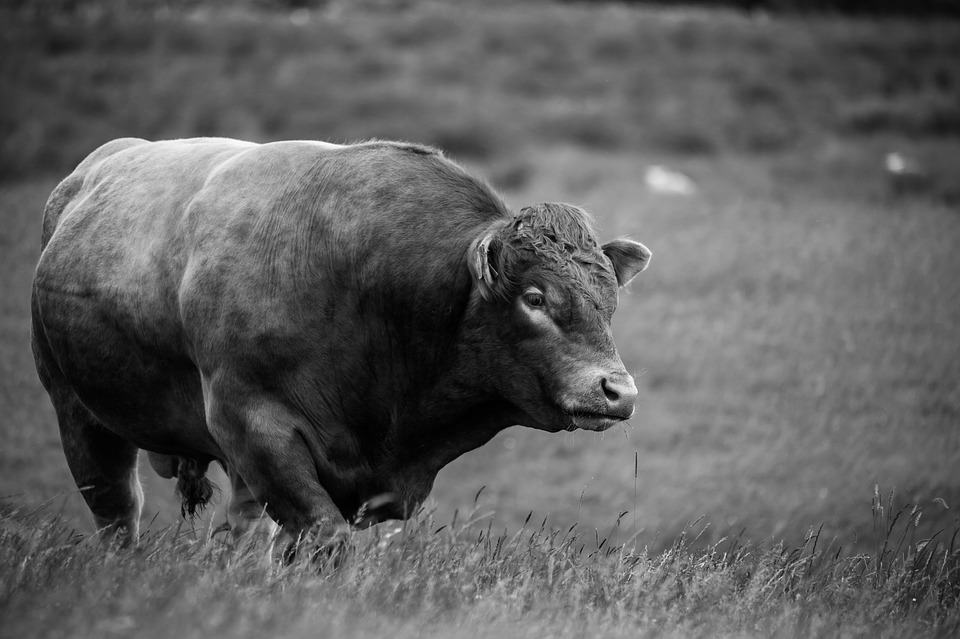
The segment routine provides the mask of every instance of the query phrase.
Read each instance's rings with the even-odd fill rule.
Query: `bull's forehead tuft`
[[[586,212],[577,207],[560,203],[539,203],[523,209],[515,216],[508,241],[520,248],[528,245],[535,250],[544,250],[548,253],[559,251],[575,258],[582,252],[589,259],[598,249],[598,245],[593,227],[593,220]]]
[[[515,217],[513,223],[506,229],[505,245],[520,253],[533,254],[544,268],[554,272],[599,310],[611,312],[616,303],[616,280],[611,263],[602,251],[595,234],[592,217],[580,208],[562,203],[540,203],[522,209]]]

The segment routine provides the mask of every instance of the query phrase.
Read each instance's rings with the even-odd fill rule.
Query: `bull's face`
[[[610,325],[620,289],[648,265],[650,253],[643,245],[629,240],[618,240],[599,247],[585,212],[572,206],[549,203],[526,208],[510,222],[490,230],[475,242],[471,255],[471,267],[482,301],[480,308],[498,369],[504,373],[493,381],[498,393],[523,413],[527,425],[548,430],[581,429],[602,431],[632,416],[638,392],[633,380],[623,365],[613,342]]]

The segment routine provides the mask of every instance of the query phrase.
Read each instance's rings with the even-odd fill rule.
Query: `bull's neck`
[[[452,352],[433,378],[434,382],[405,407],[395,433],[403,455],[435,473],[461,455],[485,444],[503,429],[527,421],[525,415],[496,392],[493,380],[504,373],[490,353],[494,349],[482,340],[483,328],[475,325],[477,299],[471,299],[461,320]]]
[[[435,473],[460,456],[485,444],[503,429],[519,423],[520,419],[516,410],[507,403],[467,392],[452,392],[446,389],[416,403],[416,407],[397,423],[395,434],[401,463],[414,464],[424,471]]]

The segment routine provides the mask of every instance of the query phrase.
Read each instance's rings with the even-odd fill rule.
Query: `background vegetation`
[[[902,608],[863,579],[883,564],[882,540],[889,536],[867,507],[876,483],[898,505],[920,504],[923,516],[909,519],[912,544],[899,545],[901,585],[913,578],[903,549],[942,532],[941,566],[948,566],[960,489],[960,180],[960,22],[922,21],[589,3],[358,0],[326,3],[79,1],[0,4],[0,489],[18,509],[0,525],[4,570],[1,614],[88,601],[79,591],[52,587],[61,560],[117,607],[105,622],[121,624],[146,591],[174,614],[195,595],[216,609],[212,594],[228,584],[270,604],[237,614],[242,599],[225,599],[218,614],[252,631],[280,622],[291,587],[297,603],[328,592],[324,577],[292,583],[264,568],[236,571],[202,533],[219,512],[198,523],[197,538],[152,541],[139,553],[101,557],[82,542],[78,549],[68,527],[91,528],[63,459],[52,409],[36,379],[29,348],[28,300],[44,200],[58,180],[96,146],[114,137],[230,136],[256,140],[400,138],[436,144],[494,182],[514,205],[543,200],[571,200],[596,214],[605,238],[628,233],[651,247],[655,260],[621,302],[613,327],[624,362],[637,374],[643,402],[631,424],[604,434],[553,435],[513,428],[444,470],[433,493],[439,522],[470,508],[481,485],[489,536],[547,518],[546,531],[578,527],[587,553],[614,530],[611,546],[630,539],[653,552],[644,561],[669,561],[650,583],[719,583],[710,611],[727,606],[721,633],[828,632],[827,628],[882,628],[862,621],[896,614],[912,623],[887,630],[939,632],[957,621],[921,595],[925,608]],[[508,600],[518,602],[487,629],[520,633],[514,622],[552,560],[578,576],[563,587],[610,588],[619,601],[630,550],[598,563],[561,554],[537,564],[503,564],[529,579],[450,613],[466,628]],[[746,596],[736,570],[786,575],[779,548],[803,548],[812,526],[838,557],[803,583]],[[603,618],[610,634],[661,629],[684,636],[709,626],[684,625],[695,599],[668,599]],[[145,468],[146,522],[154,535],[179,520],[170,485]],[[697,192],[686,197],[657,193],[643,182],[650,165],[666,165],[693,177]],[[451,540],[435,570],[468,565],[475,532]],[[717,556],[719,539],[753,540],[756,552],[725,564]],[[403,608],[412,600],[396,593],[357,601]],[[160,576],[137,591],[134,577],[169,573],[176,590],[163,590]],[[341,608],[342,600],[322,598],[305,621]],[[694,520],[696,543],[682,552],[670,549]],[[908,172],[888,172],[884,158],[895,151],[908,160]],[[854,607],[864,618],[837,613],[860,596],[878,607]],[[563,589],[556,606],[580,609],[584,601]],[[55,522],[23,514],[42,503]],[[387,627],[376,614],[356,634]],[[560,610],[539,600],[540,622]],[[537,552],[525,536],[515,556]],[[333,622],[349,628],[348,612],[336,612]],[[428,534],[417,544],[449,543]],[[165,552],[183,562],[156,564]],[[860,582],[850,577],[860,555]]]

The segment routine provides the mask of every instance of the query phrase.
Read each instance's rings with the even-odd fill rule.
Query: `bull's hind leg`
[[[50,395],[57,413],[63,449],[73,477],[94,517],[97,528],[102,529],[110,536],[115,536],[126,544],[137,541],[143,495],[137,472],[138,447],[108,430],[83,406],[72,391],[62,389],[50,388]]]
[[[139,522],[143,501],[143,495],[137,472],[138,447],[107,429],[81,402],[62,374],[42,334],[42,327],[35,319],[33,327],[33,349],[39,375],[55,409],[60,429],[62,446],[72,475],[94,517],[97,527],[126,544],[137,541],[139,531]]]

